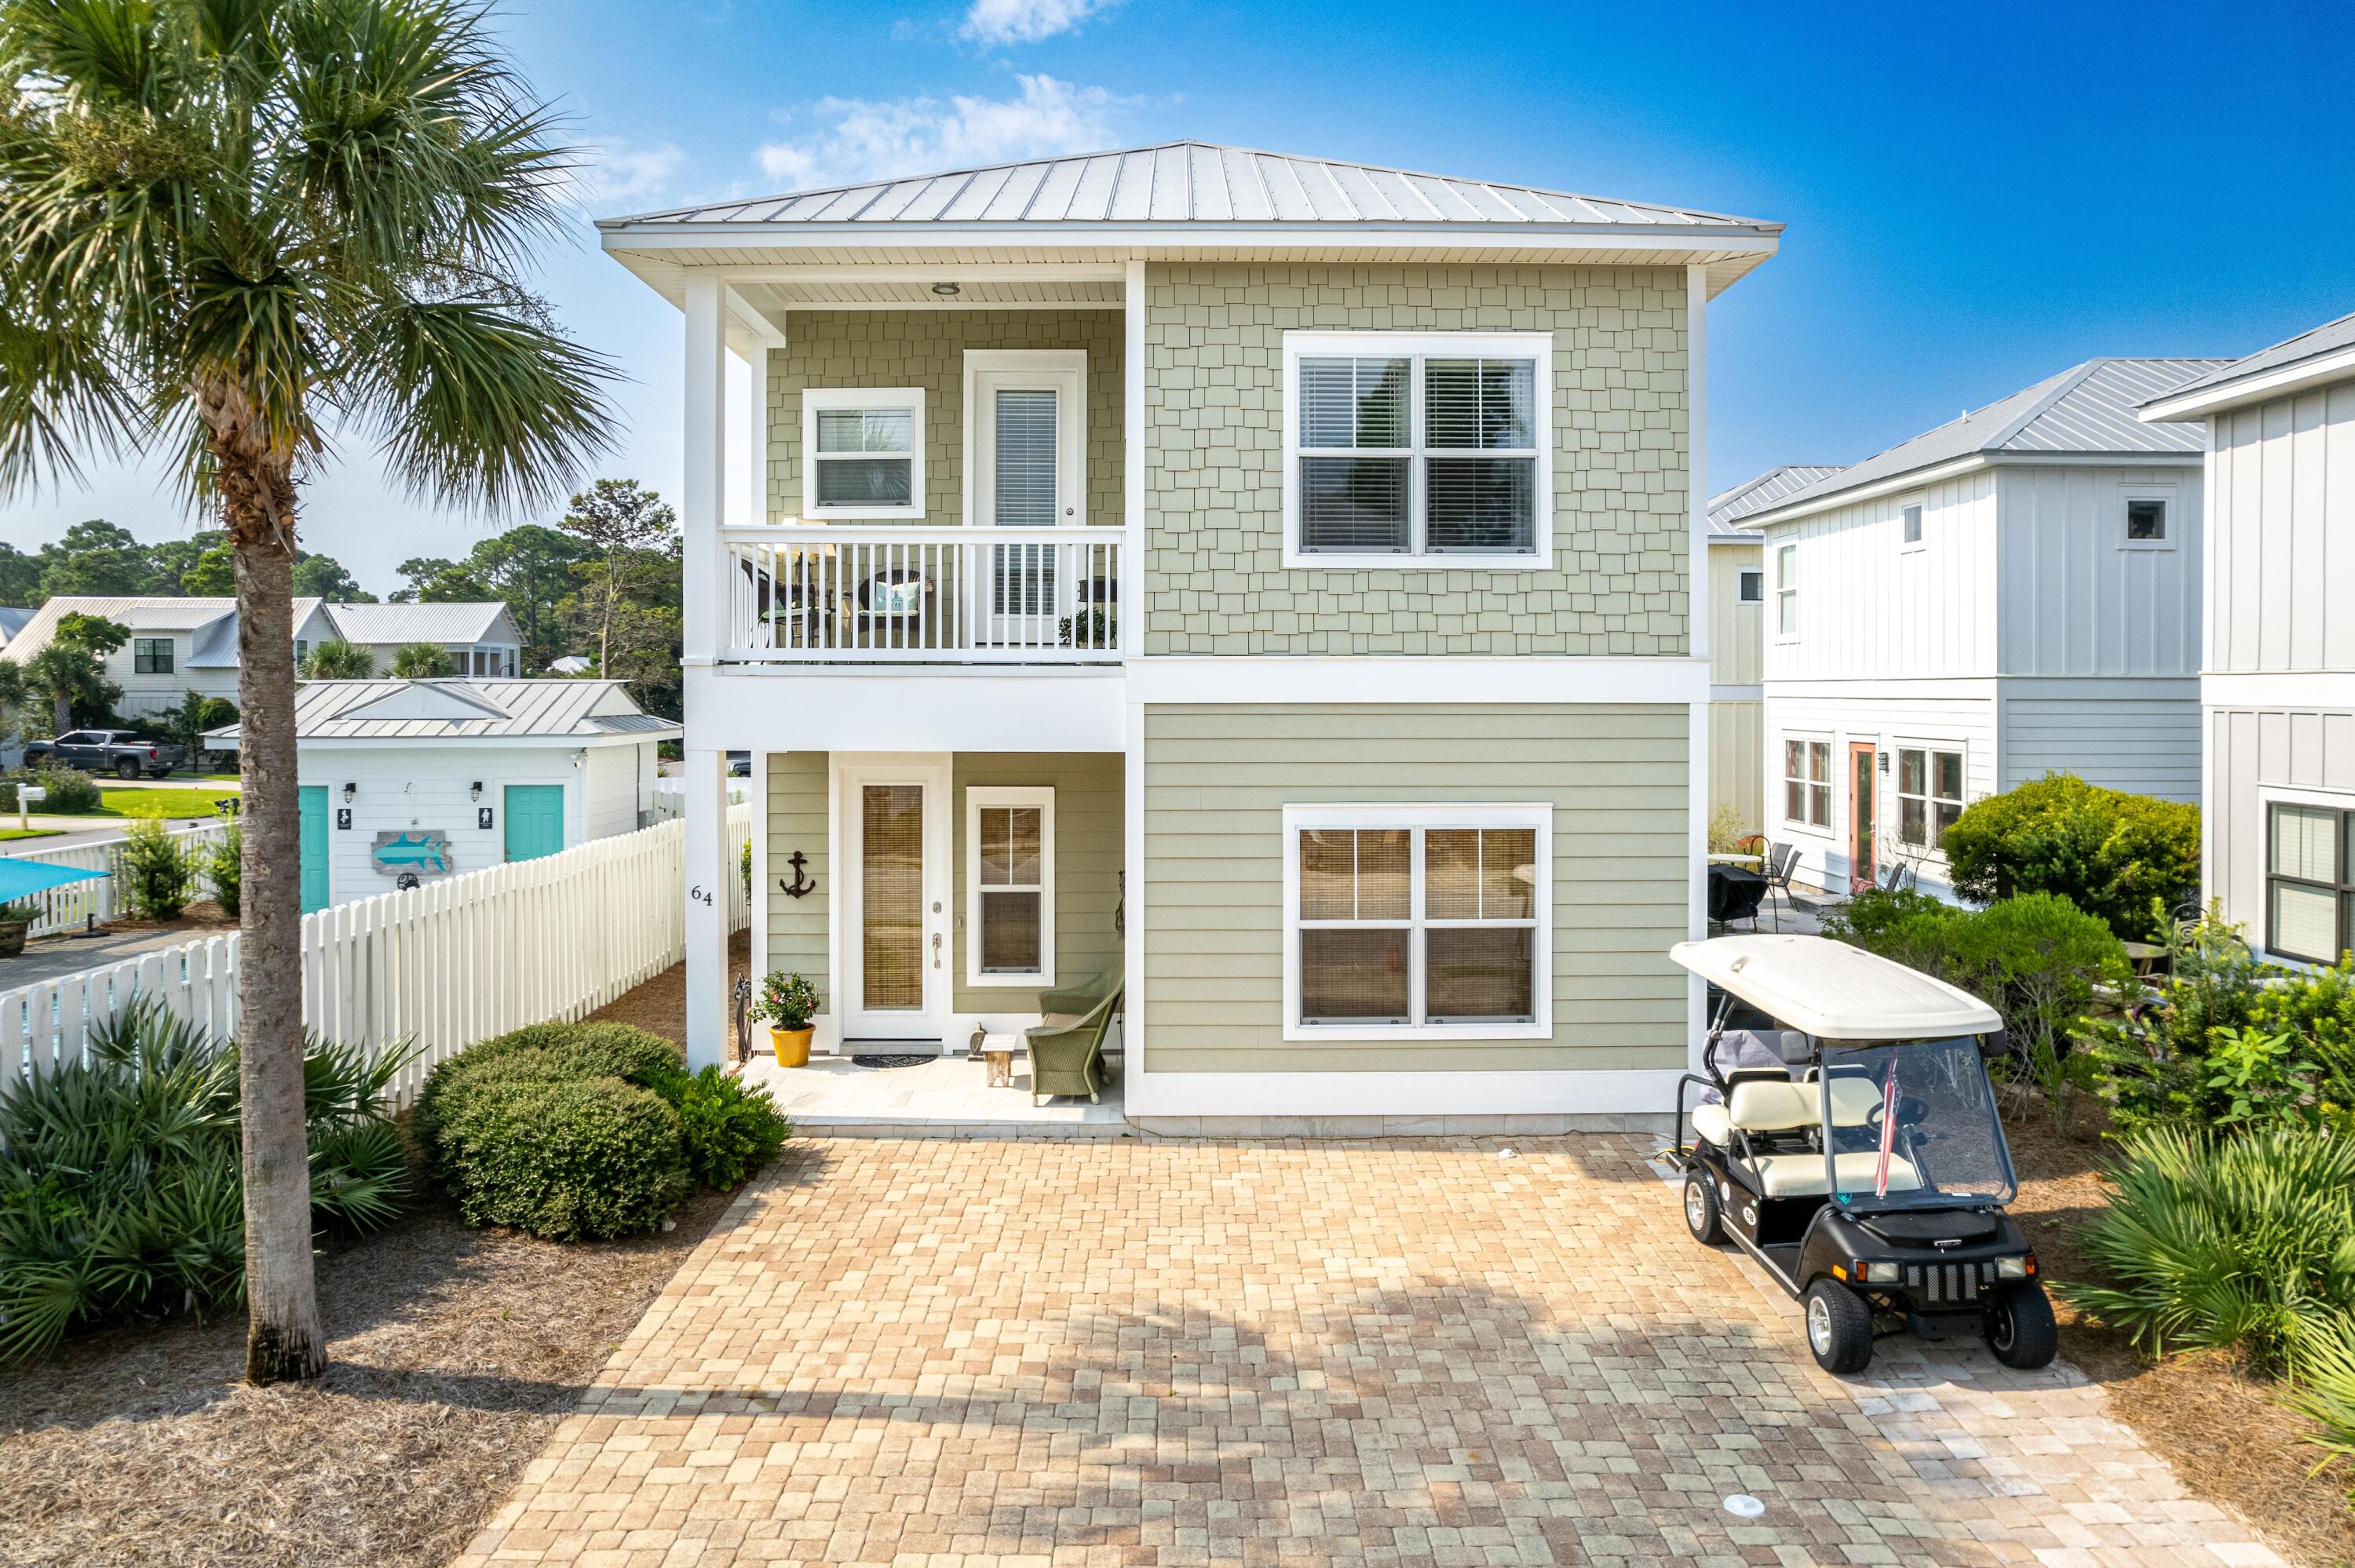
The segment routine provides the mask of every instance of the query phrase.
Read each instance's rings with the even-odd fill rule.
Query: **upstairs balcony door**
[[[967,522],[982,527],[1074,527],[1085,524],[1085,355],[1077,351],[971,351],[966,357],[967,421]],[[1054,643],[1057,623],[1068,618],[1079,586],[1069,580],[1051,545],[1028,544],[1000,546],[978,553],[971,617],[984,641]]]

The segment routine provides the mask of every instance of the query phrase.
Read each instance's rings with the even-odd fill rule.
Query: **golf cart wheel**
[[[1863,1371],[1872,1358],[1874,1340],[1871,1310],[1863,1298],[1835,1280],[1819,1278],[1810,1286],[1804,1298],[1806,1330],[1810,1349],[1819,1365],[1827,1372],[1845,1375]]]
[[[1713,1182],[1705,1169],[1696,1168],[1687,1173],[1684,1187],[1683,1207],[1689,1228],[1694,1238],[1705,1245],[1722,1245],[1725,1236],[1721,1221],[1720,1205]]]
[[[2041,1282],[2031,1281],[2006,1287],[1997,1297],[1987,1315],[1986,1336],[1989,1348],[2001,1363],[2019,1370],[2035,1370],[2050,1363],[2057,1352],[2057,1326],[2052,1308]]]
[[[117,763],[115,770],[120,778],[126,779],[135,779],[140,777],[142,770],[139,763],[133,758],[124,758]]]

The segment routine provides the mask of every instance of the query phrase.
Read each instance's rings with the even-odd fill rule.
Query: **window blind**
[[[866,1009],[919,1011],[923,1007],[922,901],[922,788],[918,785],[868,785],[861,789],[862,1000]]]

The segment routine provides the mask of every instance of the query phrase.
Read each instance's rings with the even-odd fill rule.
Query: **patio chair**
[[[1806,907],[1796,896],[1793,887],[1792,876],[1801,853],[1796,845],[1785,843],[1769,845],[1765,873],[1769,915],[1779,933],[1779,912],[1773,904],[1774,896],[1779,893],[1785,901],[1795,907]]]
[[[1054,1095],[1086,1096],[1092,1103],[1100,1103],[1105,1071],[1103,1044],[1111,1021],[1125,995],[1115,969],[1111,976],[1112,984],[1087,1012],[1070,1022],[1049,1022],[1025,1032],[1029,1057],[1034,1107]],[[1072,999],[1073,992],[1048,992],[1041,998],[1050,1020],[1058,1015],[1051,1001]]]

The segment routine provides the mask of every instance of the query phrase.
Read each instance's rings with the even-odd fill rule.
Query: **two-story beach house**
[[[751,753],[757,968],[800,970],[822,991],[819,1049],[943,1050],[1039,1019],[1047,989],[1122,983],[1125,1112],[1146,1126],[1437,1127],[1442,1117],[1657,1117],[1689,1060],[1700,1001],[1665,949],[1701,929],[1710,627],[1700,468],[1705,304],[1774,252],[1780,226],[1690,210],[1181,142],[604,221],[603,249],[684,312],[688,1051],[700,1063],[723,1052],[726,752]],[[723,478],[745,440],[759,457],[754,515],[722,517]],[[735,352],[754,368],[751,429],[729,429],[724,361]]]
[[[1764,535],[1766,609],[1764,686],[1768,835],[1800,848],[1799,876],[1839,891],[1868,882],[1897,860],[1910,863],[1924,891],[1947,892],[1940,834],[1970,801],[2057,770],[2105,786],[2189,801],[2199,798],[2198,643],[2201,573],[2200,432],[2196,425],[2144,422],[2137,404],[2217,367],[2218,360],[2116,357],[2086,362],[1792,493],[1742,520]]]
[[[1731,808],[1744,834],[1763,832],[1768,821],[1764,789],[1764,671],[1765,612],[1764,536],[1749,527],[1745,519],[1780,499],[1838,471],[1835,465],[1785,464],[1709,498],[1707,514],[1711,697],[1710,754],[1711,812]]]
[[[2286,960],[2330,962],[2355,943],[2355,316],[2347,316],[2228,365],[2143,405],[2144,419],[2205,421],[2206,608],[2200,703],[2203,735],[2203,891],[2265,951]]]

